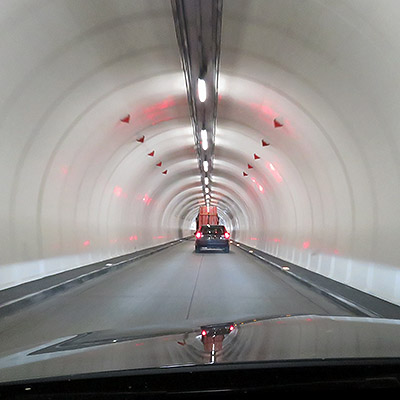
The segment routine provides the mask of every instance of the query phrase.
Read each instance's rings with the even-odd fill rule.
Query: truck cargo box
[[[201,226],[209,224],[210,225],[218,225],[219,221],[219,218],[217,212],[217,207],[215,206],[210,206],[207,210],[207,206],[200,206],[199,213],[198,217],[197,218],[196,230],[199,230]]]

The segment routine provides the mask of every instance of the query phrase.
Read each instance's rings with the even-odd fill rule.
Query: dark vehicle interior
[[[201,228],[201,233],[204,235],[208,235],[223,236],[226,231],[225,227],[223,226],[211,226],[203,225]]]

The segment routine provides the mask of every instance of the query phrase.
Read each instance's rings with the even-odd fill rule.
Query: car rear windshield
[[[225,230],[224,226],[202,226],[201,231],[204,234],[224,235]]]

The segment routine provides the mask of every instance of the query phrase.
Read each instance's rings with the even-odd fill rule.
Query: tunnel
[[[397,16],[400,10],[394,0],[378,5],[376,1],[239,1],[214,2],[212,12],[189,7],[179,2],[151,1],[22,1],[2,3],[1,142],[1,251],[0,286],[5,289],[54,274],[190,236],[199,205],[215,205],[236,241],[396,304],[400,304],[399,245],[399,187],[398,80],[399,60],[393,56],[399,49]],[[196,79],[206,73],[208,97],[203,104],[197,100]],[[208,152],[202,150],[200,132],[204,127],[208,135]],[[204,153],[210,161],[210,171],[203,172]],[[210,197],[206,197],[204,177],[209,176]],[[203,25],[197,23],[198,15],[204,15]],[[185,19],[192,28],[184,30]]]
[[[345,358],[400,357],[400,245],[400,111],[400,5],[394,0],[2,0],[0,15],[0,183],[0,396],[7,380],[68,376],[96,372],[175,367],[235,362]],[[200,252],[198,239],[203,235],[199,215],[216,208],[228,255],[210,249]],[[374,376],[365,385],[400,386],[400,371],[393,379],[385,369],[384,382]],[[295,372],[295,379],[317,379],[321,370]],[[177,392],[194,380],[192,376],[178,380]],[[39,393],[25,384],[21,393]],[[239,383],[245,374],[230,379]],[[201,382],[214,382],[215,375]],[[153,385],[146,381],[144,392]]]

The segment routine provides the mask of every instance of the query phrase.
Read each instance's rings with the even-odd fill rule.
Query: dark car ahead
[[[200,252],[202,248],[213,249],[221,249],[228,254],[229,250],[229,242],[230,234],[226,229],[224,225],[204,225],[196,232],[195,247],[195,252]]]

